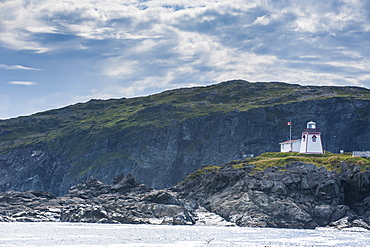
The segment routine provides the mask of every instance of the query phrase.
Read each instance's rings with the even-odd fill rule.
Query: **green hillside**
[[[11,148],[41,142],[51,143],[58,139],[69,138],[78,138],[78,133],[88,133],[92,139],[99,133],[99,138],[110,135],[119,130],[125,129],[134,132],[140,128],[145,126],[149,128],[161,128],[168,125],[173,121],[180,122],[190,118],[235,110],[245,110],[257,107],[262,107],[308,100],[325,99],[335,97],[342,97],[350,99],[370,99],[370,90],[357,87],[327,87],[305,86],[276,82],[264,83],[266,82],[251,83],[239,80],[220,83],[211,86],[176,89],[145,97],[125,99],[97,100],[92,100],[86,103],[81,103],[63,108],[35,114],[31,116],[21,117],[14,119],[0,121],[0,154]]]

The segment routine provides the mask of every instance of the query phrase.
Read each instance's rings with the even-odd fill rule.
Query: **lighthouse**
[[[307,123],[307,128],[303,130],[302,135],[300,149],[300,153],[316,154],[320,154],[324,153],[323,150],[321,139],[321,135],[320,130],[316,127],[316,123],[311,121]]]

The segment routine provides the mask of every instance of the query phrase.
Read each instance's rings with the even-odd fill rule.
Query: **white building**
[[[280,152],[299,152],[300,150],[301,140],[299,139],[295,139],[297,140],[290,140],[283,142],[279,143],[280,145]]]
[[[316,123],[311,121],[307,123],[307,128],[303,130],[302,135],[300,148],[299,152],[301,153],[316,154],[320,154],[324,153],[324,151],[322,145],[320,129],[316,128]]]
[[[370,151],[353,151],[352,154],[353,157],[370,157]]]

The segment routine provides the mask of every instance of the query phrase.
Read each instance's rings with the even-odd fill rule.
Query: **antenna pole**
[[[289,124],[290,130],[290,152],[292,152],[292,124],[290,120],[290,126]]]

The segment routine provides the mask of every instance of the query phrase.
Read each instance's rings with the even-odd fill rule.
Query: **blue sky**
[[[120,0],[0,0],[0,119],[15,117],[86,101],[93,98],[102,99],[142,96],[174,88],[214,84],[225,80],[244,79],[252,82],[261,81],[277,81],[305,85],[352,85],[370,88],[370,0],[328,0],[324,1],[310,0],[301,1],[293,0],[224,0],[220,1],[204,0]]]

